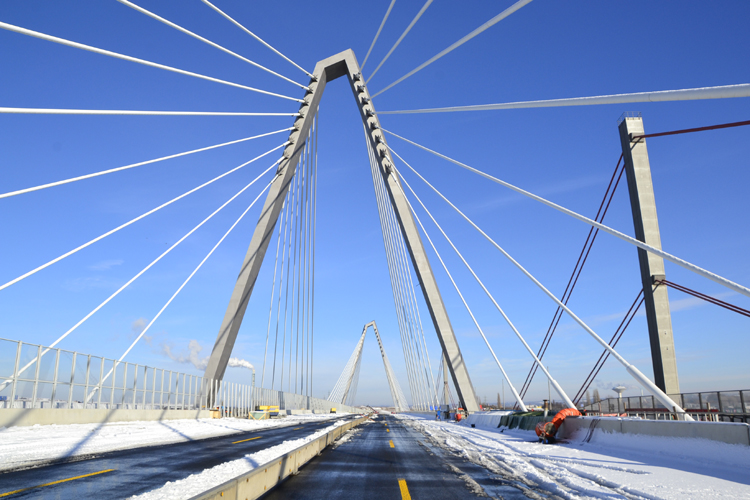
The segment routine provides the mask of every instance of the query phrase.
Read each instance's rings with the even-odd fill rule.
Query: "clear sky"
[[[374,99],[378,111],[677,89],[750,82],[749,2],[564,2],[536,0],[437,62]],[[620,152],[616,121],[624,111],[641,111],[647,133],[745,120],[750,116],[750,99],[743,99],[380,117],[384,127],[586,215],[594,216]],[[366,322],[376,319],[393,366],[408,397],[408,387],[361,124],[346,81],[327,86],[320,110],[314,393],[325,398],[348,359]],[[5,282],[283,142],[279,135],[0,201],[0,282]],[[214,111],[296,112],[297,103],[102,56],[0,29],[0,106],[21,107]],[[744,285],[750,284],[749,195],[750,127],[648,140],[663,249]],[[0,192],[5,192],[288,127],[291,117],[164,117],[36,116],[1,114],[0,119]],[[276,153],[27,279],[0,292],[0,337],[48,345],[277,158]],[[68,1],[8,0],[0,3],[0,21],[102,48],[299,98],[303,91],[114,1]],[[563,291],[589,227],[392,138],[388,142],[557,295]],[[389,2],[247,2],[216,0],[217,5],[309,71],[319,60],[351,47],[362,62]],[[262,181],[235,201],[60,344],[62,348],[114,358],[121,356],[144,321],[150,320],[264,185]],[[210,352],[259,212],[252,210],[152,328],[150,342],[141,342],[127,360],[197,374],[202,371],[168,357],[165,348],[186,356],[191,339]],[[682,391],[749,389],[750,319],[669,290]],[[417,178],[405,174],[535,349],[541,343],[555,306]],[[609,339],[641,287],[635,248],[606,235],[600,235],[569,306],[604,337]],[[435,1],[368,86],[376,92],[508,7],[512,1]],[[299,82],[308,77],[198,1],[170,2],[140,0],[138,4]],[[521,387],[531,359],[433,226],[427,226],[515,385]],[[444,273],[428,251],[478,395],[492,402],[502,389],[500,373]],[[565,389],[574,395],[602,349],[579,327],[565,316],[545,358]],[[233,354],[262,368],[272,265],[263,266]],[[367,339],[357,403],[389,404],[389,392],[374,338]],[[363,72],[367,78],[422,5],[422,1],[397,2]],[[648,376],[652,374],[645,315],[638,314],[617,349]],[[668,263],[667,279],[748,308],[750,300]],[[620,185],[605,223],[632,235],[633,231],[625,184]],[[641,394],[623,368],[610,360],[595,382],[603,396],[617,383],[629,387],[627,394]],[[546,383],[538,376],[527,397],[531,402],[547,396]],[[425,323],[433,367],[440,358],[434,331]],[[247,369],[230,368],[229,380],[248,382]]]

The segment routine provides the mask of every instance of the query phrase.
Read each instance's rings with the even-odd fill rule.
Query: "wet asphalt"
[[[430,445],[425,436],[391,417],[381,416],[371,423],[362,425],[353,431],[348,440],[326,451],[303,467],[296,476],[292,476],[262,498],[266,500],[325,499],[330,500],[421,499],[440,500],[488,497],[476,482],[467,479],[466,469],[475,469],[474,465],[442,455]]]

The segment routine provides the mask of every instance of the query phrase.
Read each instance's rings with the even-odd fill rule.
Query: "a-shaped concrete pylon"
[[[349,405],[353,404],[359,377],[364,341],[369,327],[372,326],[377,340],[383,361],[387,379],[396,411],[409,411],[409,406],[397,380],[387,356],[375,321],[371,321],[365,325],[359,340],[349,360],[327,400],[341,404],[345,404],[349,400]]]

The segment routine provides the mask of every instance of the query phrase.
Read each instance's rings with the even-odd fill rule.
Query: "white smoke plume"
[[[168,344],[162,344],[162,353],[178,363],[189,363],[199,370],[205,370],[208,364],[209,356],[201,357],[200,354],[203,350],[203,346],[201,346],[197,340],[190,340],[188,347],[188,352],[175,353],[172,346]],[[237,367],[246,368],[254,371],[254,367],[249,361],[238,358],[230,358],[228,362],[228,367]]]
[[[231,367],[238,367],[245,368],[249,369],[253,371],[255,370],[254,367],[249,361],[238,358],[230,358],[228,362],[228,366]]]
[[[143,331],[149,321],[145,318],[141,317],[134,321],[131,325],[131,333],[129,336],[130,338],[134,338]],[[154,336],[144,335],[143,339],[150,347]]]

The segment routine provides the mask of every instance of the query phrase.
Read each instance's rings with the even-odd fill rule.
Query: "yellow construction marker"
[[[109,469],[101,471],[78,476],[70,478],[33,486],[0,494],[0,498],[5,497],[23,492],[34,489],[58,484],[66,482],[84,478],[93,476],[109,472],[114,471],[114,469]]]
[[[394,444],[392,440],[389,440],[389,443],[391,448],[395,448]]]
[[[405,479],[398,479],[401,495],[402,500],[411,500],[411,497],[408,489],[407,484]]]
[[[258,439],[262,436],[257,436],[252,438],[241,440],[233,442],[232,444],[235,444],[249,441],[257,439]]]

